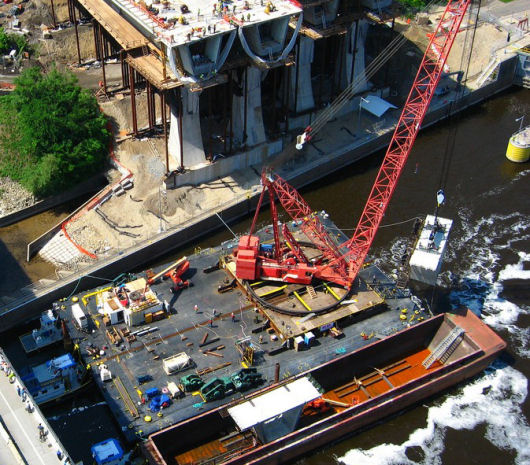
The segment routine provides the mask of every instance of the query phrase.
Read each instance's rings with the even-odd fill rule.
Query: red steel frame
[[[281,267],[281,262],[277,213],[274,201],[274,193],[292,219],[299,222],[303,231],[321,252],[327,263],[314,265],[314,276],[332,281],[347,287],[351,286],[363,264],[396,186],[403,168],[411,150],[439,81],[449,53],[471,0],[450,0],[430,41],[416,76],[371,192],[353,236],[340,246],[336,245],[309,206],[297,191],[279,176],[263,172],[262,177],[263,190],[247,241],[249,243],[263,198],[264,191],[268,187],[271,204],[276,250],[275,258]],[[294,251],[297,259],[300,252],[298,248]],[[289,233],[287,240],[294,240]],[[309,269],[305,260],[305,270]],[[347,253],[341,253],[345,248]]]
[[[343,244],[348,250],[344,257],[348,259],[348,276],[353,280],[359,271],[366,257],[396,186],[402,170],[409,155],[441,75],[449,53],[471,0],[456,0],[448,3],[428,46],[397,125],[371,192],[352,238]]]

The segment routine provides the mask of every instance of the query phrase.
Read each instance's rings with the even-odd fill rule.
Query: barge
[[[78,345],[83,362],[90,368],[99,387],[128,440],[134,442],[205,411],[213,409],[311,369],[431,317],[429,309],[406,289],[397,288],[396,282],[374,264],[367,264],[361,271],[354,287],[350,291],[332,283],[323,283],[312,286],[285,285],[280,282],[259,282],[248,285],[233,277],[233,262],[226,258],[238,245],[237,238],[212,249],[204,250],[187,257],[186,271],[181,277],[191,285],[176,292],[173,279],[163,279],[169,267],[165,265],[131,276],[124,286],[106,285],[63,301],[61,313],[73,342]],[[338,243],[346,239],[323,211],[317,216]],[[274,232],[269,226],[258,232],[262,244],[272,243]],[[86,327],[82,328],[75,319],[80,305],[86,317]],[[128,305],[124,308],[116,293],[128,292]],[[298,237],[302,232],[298,226],[292,225],[293,236]],[[171,360],[186,360],[175,369]],[[310,258],[315,254],[314,248],[305,251]],[[230,380],[221,388],[217,380]]]
[[[151,435],[143,447],[151,465],[244,464],[274,464],[283,463],[397,412],[480,372],[487,367],[506,346],[505,342],[468,309],[454,314],[441,314],[360,349],[314,368],[238,401],[207,412]]]
[[[217,247],[195,253],[176,261],[138,273],[62,301],[61,318],[128,441],[142,444],[144,454],[153,465],[279,463],[369,425],[480,372],[504,349],[505,343],[470,311],[433,315],[425,304],[375,264],[367,260],[351,288],[315,279],[309,286],[272,280],[247,281],[237,277],[234,255],[242,239],[236,238]],[[291,236],[311,263],[318,260],[319,252],[309,242],[300,222],[289,224]],[[313,214],[312,221],[319,221],[337,245],[347,239],[324,211]],[[276,232],[269,225],[256,232],[262,253],[267,254]]]

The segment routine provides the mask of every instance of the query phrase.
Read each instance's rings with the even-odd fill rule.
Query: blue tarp
[[[170,397],[164,394],[161,394],[161,395],[154,397],[151,401],[149,405],[150,410],[153,412],[158,412],[161,408],[165,408],[169,406],[171,402]]]
[[[151,399],[159,395],[160,395],[160,391],[158,388],[154,387],[147,390],[145,392],[147,399]]]
[[[111,438],[110,439],[103,441],[92,446],[91,449],[92,455],[95,461],[98,465],[102,465],[119,459],[123,457],[124,453],[122,448],[120,444],[117,439]]]

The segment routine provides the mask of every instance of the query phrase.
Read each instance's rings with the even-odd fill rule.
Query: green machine
[[[181,380],[180,380],[185,392],[190,392],[195,391],[199,389],[204,385],[204,381],[196,374],[190,374],[185,376],[181,377]]]

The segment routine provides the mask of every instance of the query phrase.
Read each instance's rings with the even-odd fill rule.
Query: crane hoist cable
[[[402,35],[397,35],[370,64],[366,69],[364,75],[359,76],[351,82],[333,102],[313,121],[311,125],[307,127],[304,133],[300,136],[301,140],[297,143],[297,149],[301,149],[306,141],[318,133],[327,122],[353,97],[363,83],[374,75],[407,41],[406,37]],[[422,10],[429,8],[435,2],[431,0]]]
[[[374,76],[403,45],[407,42],[407,38],[402,35],[397,35],[369,65],[367,66],[363,75],[359,76],[350,83],[329,106],[324,109],[302,135],[297,137],[303,139],[301,146],[311,138],[315,136],[334,116],[358,91],[364,82]],[[270,165],[271,169],[281,165],[288,159],[296,153],[296,149],[300,150],[300,139],[297,143],[293,143],[287,146],[284,150]],[[434,4],[434,0],[432,0],[420,11],[424,11]]]
[[[465,85],[469,73],[469,69],[471,61],[471,56],[474,45],[480,10],[481,0],[478,0],[476,8],[469,8],[468,15],[468,24],[471,24],[474,16],[474,27],[466,29],[459,69],[463,71],[458,80],[458,85],[454,100],[450,102],[448,110],[448,119],[451,121],[452,127],[446,140],[445,150],[440,171],[440,178],[438,190],[445,190],[455,149],[459,125],[458,122],[461,114],[457,113],[453,120],[453,111],[463,97],[465,92]]]

